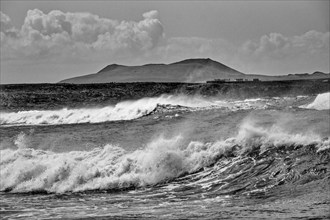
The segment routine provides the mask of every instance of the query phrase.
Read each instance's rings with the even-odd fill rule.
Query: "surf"
[[[143,98],[139,100],[131,101],[126,101],[120,102],[113,106],[109,106],[98,108],[91,108],[69,109],[66,108],[58,110],[33,110],[14,112],[2,112],[0,116],[0,124],[3,125],[44,125],[67,124],[90,123],[97,123],[109,121],[129,120],[136,119],[149,114],[156,109],[158,105],[179,105],[193,108],[210,106],[215,104],[211,102],[199,97],[171,96],[173,95],[163,95],[159,97],[149,98]]]
[[[99,123],[113,121],[124,121],[137,119],[158,112],[184,111],[186,112],[193,111],[200,111],[209,109],[220,108],[232,111],[255,109],[265,109],[277,105],[282,102],[289,100],[293,101],[297,99],[301,99],[301,97],[289,97],[279,98],[275,97],[271,98],[262,98],[239,100],[224,100],[213,98],[208,98],[197,96],[173,95],[162,95],[158,97],[144,98],[137,100],[125,101],[117,103],[118,104],[103,107],[85,108],[50,110],[30,110],[14,112],[1,112],[0,117],[0,126],[42,125],[78,124],[85,123]]]
[[[256,174],[246,173],[252,179],[257,179],[267,177],[268,179],[278,171],[283,173],[283,178],[288,174],[284,172],[286,168],[281,161],[285,161],[287,157],[293,157],[291,161],[298,161],[312,153],[317,160],[329,160],[329,137],[323,138],[315,134],[307,133],[288,133],[276,125],[266,128],[255,124],[249,120],[244,120],[241,125],[237,135],[227,139],[210,142],[191,141],[187,144],[183,141],[184,137],[180,135],[169,138],[160,136],[147,143],[145,148],[132,151],[124,150],[121,146],[110,144],[88,151],[74,151],[58,153],[46,150],[37,150],[26,146],[24,140],[24,133],[18,136],[15,142],[17,149],[1,149],[0,154],[1,158],[0,165],[0,191],[20,193],[33,192],[61,193],[72,192],[84,192],[94,190],[100,191],[105,190],[124,190],[179,183],[189,180],[187,184],[192,184],[204,186],[229,185],[228,179],[234,181],[239,170],[259,169],[267,167],[268,171],[255,170]],[[266,186],[275,185],[270,179]],[[252,186],[249,191],[259,189]],[[301,153],[298,151],[305,152],[303,157]],[[310,166],[307,162],[303,165]],[[220,187],[216,190],[225,189]],[[262,173],[261,177],[258,172]],[[323,173],[320,178],[324,177]]]
[[[318,94],[313,102],[309,104],[303,105],[302,104],[301,108],[311,109],[320,110],[326,110],[330,109],[330,92],[325,93],[319,94]]]

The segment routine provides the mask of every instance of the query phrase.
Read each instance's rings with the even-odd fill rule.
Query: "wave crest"
[[[145,98],[134,101],[127,101],[121,102],[113,106],[109,106],[101,108],[92,108],[72,109],[50,110],[36,110],[13,112],[7,113],[3,112],[0,116],[0,124],[5,125],[40,125],[45,124],[49,125],[60,124],[95,123],[104,122],[108,121],[129,120],[136,119],[151,113],[156,109],[158,105],[179,105],[194,108],[210,106],[214,105],[214,103],[198,97],[173,96],[171,95],[163,95],[156,98]]]
[[[126,151],[119,146],[109,144],[101,148],[96,148],[91,151],[74,151],[62,153],[55,153],[50,151],[36,150],[24,147],[24,135],[19,136],[17,142],[19,150],[5,149],[0,151],[0,191],[24,192],[43,191],[59,193],[92,190],[126,189],[132,187],[140,187],[162,183],[173,180],[184,175],[194,173],[204,168],[209,167],[226,157],[241,158],[249,158],[252,154],[261,155],[278,149],[309,146],[315,146],[318,151],[324,151],[329,149],[329,139],[323,139],[316,135],[309,134],[287,134],[278,127],[266,128],[256,126],[249,121],[244,121],[236,137],[211,143],[193,141],[186,145],[183,136],[178,136],[167,139],[162,136],[147,144],[146,148],[130,152]]]
[[[324,93],[317,95],[317,96],[313,102],[307,105],[301,106],[303,108],[311,109],[322,110],[326,110],[330,109],[330,92],[326,93]]]
[[[160,113],[174,111],[197,111],[218,108],[223,108],[232,111],[255,109],[264,109],[275,106],[281,105],[281,102],[285,103],[289,100],[293,101],[302,97],[292,98],[287,97],[281,98],[276,97],[267,99],[256,98],[258,99],[234,100],[223,100],[207,99],[196,96],[187,96],[161,95],[163,96],[152,98],[145,98],[133,101],[126,101],[118,103],[114,106],[109,106],[101,108],[92,108],[49,110],[34,110],[14,112],[1,112],[0,117],[0,124],[9,126],[22,125],[49,125],[68,124],[91,123],[97,123],[110,121],[131,120],[155,113]]]

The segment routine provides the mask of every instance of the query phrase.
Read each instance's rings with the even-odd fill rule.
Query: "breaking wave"
[[[192,142],[186,145],[181,135],[168,139],[160,137],[149,143],[146,148],[129,152],[118,146],[109,144],[101,148],[96,148],[90,151],[75,151],[59,153],[28,148],[24,145],[24,134],[19,135],[16,141],[17,149],[5,149],[0,151],[0,191],[21,192],[50,192],[54,193],[75,192],[94,190],[116,190],[150,186],[180,181],[188,178],[185,184],[193,184],[204,183],[203,187],[213,188],[216,186],[218,190],[228,187],[234,187],[234,183],[240,183],[237,178],[244,177],[242,181],[248,181],[251,192],[260,186],[269,187],[268,183],[250,183],[257,180],[268,181],[275,185],[293,175],[300,179],[302,174],[297,175],[291,171],[303,162],[301,152],[296,155],[287,152],[310,149],[314,153],[308,152],[304,154],[309,158],[312,154],[329,155],[329,139],[323,139],[317,135],[309,134],[289,134],[275,126],[268,128],[259,127],[246,120],[241,126],[237,136],[225,140],[221,140],[212,143]],[[292,169],[287,168],[291,162]],[[288,158],[293,160],[288,164]],[[306,167],[311,162],[305,163]],[[232,168],[236,165],[240,168]]]
[[[300,107],[304,108],[311,109],[321,110],[325,110],[330,109],[330,92],[326,92],[328,93],[319,94],[312,103]]]
[[[15,124],[22,125],[26,124],[31,125],[50,124],[48,125],[59,124],[95,123],[104,122],[108,121],[129,120],[135,119],[146,115],[152,112],[159,105],[178,105],[190,107],[204,107],[213,105],[215,103],[196,97],[174,96],[166,96],[165,95],[155,98],[145,98],[134,101],[127,101],[121,102],[115,105],[101,108],[62,109],[60,110],[38,110],[24,111],[5,113],[1,113],[0,120],[0,124],[6,125],[7,124]]]
[[[234,111],[240,109],[265,108],[265,104],[261,104],[258,102],[266,100],[260,99],[250,99],[239,101],[232,101],[232,102],[216,100],[209,100],[199,97],[176,96],[170,95],[164,95],[154,98],[145,98],[138,100],[120,102],[114,106],[110,106],[99,108],[64,109],[58,110],[34,110],[14,112],[1,112],[0,117],[0,125],[46,125],[67,124],[90,123],[97,123],[110,121],[127,120],[136,119],[154,112],[159,108],[173,110],[177,107],[180,108],[185,107],[185,110],[199,110],[207,108],[229,108]]]

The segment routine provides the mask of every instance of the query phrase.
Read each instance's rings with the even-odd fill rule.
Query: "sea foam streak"
[[[13,112],[5,113],[7,112],[1,112],[0,117],[0,125],[46,125],[67,124],[90,123],[97,123],[101,122],[136,119],[149,114],[155,110],[158,105],[168,105],[188,107],[192,109],[219,108],[228,108],[234,111],[241,109],[264,108],[264,105],[257,103],[266,100],[260,99],[256,99],[228,102],[230,101],[213,100],[209,100],[199,97],[178,96],[170,95],[161,95],[163,96],[152,98],[145,98],[138,100],[121,102],[115,105],[101,108],[92,108],[49,110],[36,110]]]
[[[18,150],[6,149],[0,151],[0,191],[25,192],[44,191],[57,193],[93,190],[125,189],[131,187],[138,187],[152,185],[175,179],[180,176],[198,171],[215,163],[223,156],[234,155],[239,158],[259,148],[260,154],[269,150],[285,146],[306,146],[311,145],[315,146],[321,151],[329,149],[329,139],[321,139],[318,135],[296,134],[289,134],[274,126],[270,128],[257,127],[250,121],[244,121],[236,137],[218,141],[213,143],[191,142],[187,145],[183,145],[181,135],[168,139],[160,137],[149,143],[145,149],[128,152],[120,147],[109,144],[102,148],[97,148],[91,151],[74,151],[62,153],[24,148],[24,135],[20,135],[16,143]]]

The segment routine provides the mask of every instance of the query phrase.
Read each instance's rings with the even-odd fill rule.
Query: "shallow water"
[[[245,100],[223,100],[182,97],[166,97],[162,97],[117,105],[116,114],[122,115],[129,112],[130,117],[119,120],[112,115],[108,117],[106,109],[95,109],[90,118],[98,115],[102,111],[102,120],[94,121],[79,120],[74,123],[63,116],[63,110],[53,111],[49,117],[46,109],[37,112],[44,120],[34,120],[36,112],[31,110],[24,113],[16,112],[1,114],[1,151],[0,213],[3,218],[96,218],[155,219],[204,219],[227,218],[231,219],[280,218],[325,218],[330,217],[329,207],[330,203],[330,153],[329,148],[330,126],[330,111],[303,108],[313,103],[315,97],[292,97]],[[86,115],[90,114],[90,110],[79,109],[77,119],[83,110]],[[120,110],[119,106],[124,106],[130,110]]]

